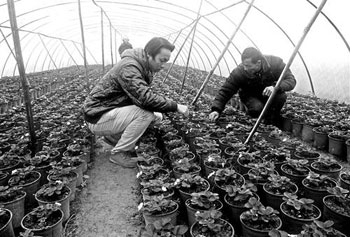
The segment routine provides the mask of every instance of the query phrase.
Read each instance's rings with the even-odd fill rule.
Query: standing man
[[[135,145],[152,121],[161,116],[161,112],[178,112],[188,117],[189,112],[188,107],[175,102],[155,93],[150,86],[153,79],[153,74],[161,70],[166,62],[168,61],[175,46],[165,39],[160,37],[154,37],[146,45],[144,49],[140,48],[129,50],[123,53],[122,58],[97,84],[92,90],[86,99],[84,106],[84,116],[89,128],[95,135],[104,136],[105,141],[115,145],[111,152],[110,161],[123,167],[128,168],[132,168],[136,166],[136,161],[132,159],[130,152],[134,151]]]
[[[219,91],[212,105],[212,111],[209,115],[209,119],[213,121],[217,120],[220,114],[224,109],[226,104],[231,97],[239,91],[239,95],[241,102],[245,105],[247,114],[255,118],[259,116],[264,106],[272,92],[285,66],[285,64],[281,58],[274,56],[262,55],[260,51],[253,47],[249,47],[244,50],[241,56],[242,63],[232,71],[224,84]],[[294,89],[296,81],[291,71],[288,69],[281,83],[269,109],[265,117],[265,122],[271,124],[277,124],[280,116],[280,112],[286,100],[287,96],[285,92]]]
[[[126,37],[125,36],[122,40],[123,42],[119,47],[118,51],[120,55],[121,58],[123,52],[127,49],[131,49],[133,48],[131,44],[129,43],[129,39]]]

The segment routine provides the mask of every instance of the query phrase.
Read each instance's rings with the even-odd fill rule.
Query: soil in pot
[[[327,190],[327,188],[331,188],[336,186],[337,185],[335,181],[330,179],[327,179],[322,182],[323,183],[315,184],[315,182],[311,182],[308,178],[305,178],[302,182],[304,193],[305,198],[310,198],[314,200],[314,204],[319,208],[322,209],[323,203],[323,197],[324,197],[329,194]]]
[[[2,209],[1,211],[5,212],[4,213],[0,213],[0,236],[7,237],[15,237],[15,236],[12,224],[12,220],[13,216],[11,211],[6,209]]]
[[[233,237],[235,233],[235,231],[232,225],[228,222],[226,220],[221,219],[219,220],[219,224],[221,224],[223,226],[221,231],[218,233],[212,232],[206,227],[201,226],[198,222],[194,223],[191,227],[190,231],[191,237]]]
[[[307,177],[310,171],[310,169],[306,167],[299,168],[297,169],[289,164],[282,164],[281,169],[281,175],[283,175],[287,177],[294,183],[299,187],[300,187],[303,179]]]
[[[284,230],[291,234],[296,234],[300,233],[304,224],[310,224],[314,221],[312,220],[316,220],[320,219],[322,213],[318,207],[314,205],[312,205],[312,211],[305,212],[296,210],[295,208],[290,206],[285,203],[287,202],[283,202],[280,206],[281,213],[281,217],[283,222],[283,230]]]
[[[326,163],[320,161],[316,161],[312,163],[311,164],[311,170],[321,175],[325,175],[336,180],[338,180],[340,171],[341,171],[343,167],[339,164],[335,162],[329,163],[328,162]]]
[[[145,222],[146,227],[147,225],[155,222],[155,221],[167,218],[169,218],[171,219],[170,223],[174,225],[175,227],[177,220],[179,205],[175,202],[173,203],[177,204],[172,208],[167,210],[164,210],[157,212],[151,214],[143,212],[142,216],[143,215]]]
[[[350,225],[349,227],[350,219],[350,202],[349,200],[345,201],[341,201],[341,199],[333,195],[329,195],[324,197],[323,202],[323,218],[326,220],[330,220],[334,221],[334,228],[340,231],[348,236],[350,236]]]

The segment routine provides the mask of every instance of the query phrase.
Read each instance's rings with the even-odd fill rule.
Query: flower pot
[[[191,204],[191,200],[189,199],[188,198],[185,202],[187,212],[188,222],[188,226],[192,226],[196,221],[195,217],[195,213],[198,211],[205,211],[205,209],[198,209],[191,207],[190,202]],[[223,207],[223,203],[222,205],[221,201],[217,200],[214,207],[210,210],[216,210],[220,211]]]
[[[223,167],[214,167],[209,165],[208,162],[205,161],[204,164],[205,175],[207,178],[210,173],[211,175],[211,173],[216,171],[221,168],[231,168],[231,164],[227,162],[225,163],[224,163]]]
[[[238,176],[236,180],[231,179],[232,183],[228,184],[221,185],[217,183],[217,182],[214,178],[214,185],[216,192],[220,195],[221,199],[222,200],[223,200],[222,198],[225,196],[226,192],[226,186],[228,185],[241,186],[245,184],[245,179],[242,174],[237,173]]]
[[[322,209],[323,203],[323,197],[324,197],[329,194],[326,188],[321,189],[317,189],[309,187],[305,184],[306,180],[307,179],[303,179],[302,182],[302,184],[304,192],[304,196],[307,198],[312,199],[314,200],[314,204],[319,208]],[[333,183],[334,187],[337,185],[336,181],[330,180]]]
[[[294,174],[287,171],[288,169],[288,164],[282,164],[281,169],[281,171],[282,175],[287,177],[294,183],[299,187],[303,186],[302,185],[302,180],[307,177],[310,171],[311,170],[307,167],[303,167],[306,169],[304,170],[308,170],[308,172],[304,174]]]
[[[183,202],[184,202],[188,199],[191,199],[191,193],[183,191],[184,190],[179,189],[180,196]],[[210,185],[208,181],[206,180],[204,180],[205,185],[204,183],[203,188],[202,186],[200,191],[197,192],[208,191],[210,189]]]
[[[240,215],[244,212],[248,210],[249,209],[243,206],[245,205],[234,205],[234,204],[229,202],[228,199],[228,194],[224,195],[225,209],[226,210],[231,223],[235,226],[235,230],[237,234],[238,235],[240,236],[242,232],[242,227],[240,221]],[[260,197],[258,195],[254,194],[255,197],[259,200],[260,200]]]
[[[141,188],[141,193],[143,197],[144,201],[145,200],[145,196],[156,196],[163,195],[164,197],[164,199],[173,199],[174,193],[175,193],[173,189],[168,190],[168,194],[167,192],[158,193],[153,195],[146,195],[145,192],[145,188],[143,188],[142,190]]]
[[[350,227],[349,222],[350,224],[350,216],[346,215],[342,213],[338,213],[338,212],[331,208],[328,201],[336,196],[332,195],[328,195],[323,198],[323,218],[326,220],[332,220],[334,223],[333,228],[334,228],[340,231],[345,234],[345,235],[350,236]]]
[[[267,189],[268,182],[263,185],[264,196],[266,206],[270,206],[276,210],[278,210],[280,209],[280,205],[284,202],[283,197],[284,197],[283,193],[281,194],[277,194],[273,193]],[[298,186],[295,184],[291,182],[290,184],[293,186],[294,189],[295,190],[290,193],[295,194],[298,192]]]
[[[348,163],[350,163],[350,139],[348,139],[345,144],[346,144],[346,155],[347,153],[346,158]]]
[[[342,173],[341,173],[339,177],[340,182],[340,186],[343,188],[348,189],[346,190],[350,190],[350,180],[345,179],[344,176],[346,174]]]
[[[21,222],[21,225],[24,230],[29,230],[33,232],[35,236],[50,237],[61,237],[62,235],[62,229],[63,213],[61,210],[57,210],[59,211],[58,214],[60,219],[57,222],[50,226],[46,226],[45,228],[39,229],[33,229],[30,227],[25,224],[27,223],[25,223],[28,218],[29,213],[25,216],[24,217]]]
[[[12,221],[12,225],[15,229],[16,228],[21,226],[21,221],[24,215],[25,211],[24,205],[25,201],[26,194],[23,190],[23,195],[19,197],[14,200],[7,202],[0,202],[0,205],[3,205],[3,207],[11,211],[13,216]],[[0,232],[1,234],[1,230]]]
[[[333,168],[328,170],[324,169],[321,169],[321,168],[317,166],[320,162],[318,161],[314,161],[316,162],[311,163],[311,170],[321,175],[325,175],[336,180],[338,180],[340,172],[342,169],[343,168],[341,164],[335,163]]]
[[[284,115],[282,115],[282,130],[287,132],[291,132],[292,130],[292,124],[291,119],[287,117]]]
[[[151,166],[155,164],[159,164],[159,165],[163,166],[164,162],[161,158],[157,157],[153,157],[148,160],[150,163],[149,165],[147,164],[143,161],[141,161],[137,162],[137,165],[139,172],[142,168],[142,166],[147,166],[147,167]]]
[[[320,157],[320,153],[316,152],[314,152],[308,151],[308,154],[303,154],[301,151],[300,153],[297,149],[297,151],[295,151],[294,155],[296,159],[306,159],[308,161],[308,165],[312,165],[310,164],[315,161]]]
[[[292,119],[292,132],[293,136],[300,138],[302,133],[303,125],[303,123],[298,121],[293,121]]]
[[[68,186],[64,186],[68,188],[69,192],[66,196],[58,200],[47,202],[49,201],[44,200],[36,194],[35,193],[35,198],[39,204],[40,205],[52,204],[56,203],[56,202],[61,204],[60,208],[63,212],[63,222],[65,222],[70,216],[70,204],[69,199],[71,192],[70,188]]]
[[[329,134],[328,137],[328,142],[329,140],[328,147],[328,151],[329,153],[334,155],[344,160],[345,160],[346,156],[347,149],[346,146],[345,142],[347,142],[343,139],[337,138]]]
[[[321,215],[321,211],[320,210],[317,206],[313,205],[312,205],[316,214],[315,213],[316,218],[304,219],[295,217],[290,215],[285,211],[287,206],[286,202],[283,202],[280,206],[281,214],[281,218],[283,222],[283,229],[286,231],[290,234],[298,234],[301,232],[303,224],[310,224],[315,220],[316,220],[320,219]]]
[[[314,137],[313,126],[306,124],[304,124],[302,129],[301,136],[302,140],[309,143],[313,142]]]
[[[36,174],[37,178],[33,181],[29,183],[23,185],[19,185],[17,186],[22,187],[22,190],[27,194],[25,198],[25,206],[29,206],[36,205],[37,203],[35,199],[34,195],[40,187],[40,179],[41,175],[40,173],[36,171],[31,171]],[[11,178],[10,179],[11,181]]]
[[[313,128],[314,135],[314,139],[313,146],[318,149],[323,150],[327,150],[328,148],[328,134],[326,133],[320,132],[315,128]]]
[[[230,223],[223,219],[220,219],[223,223],[227,224],[228,228],[231,229],[231,234],[225,235],[225,237],[234,237],[235,233],[235,229],[234,228]],[[195,231],[197,227],[199,224],[200,223],[196,222],[191,226],[190,231],[191,237],[200,237],[205,235],[198,235],[194,232],[197,232]]]
[[[74,178],[73,176],[71,180],[70,178],[68,183],[65,184],[69,187],[69,188],[71,191],[70,197],[70,201],[71,201],[75,200],[76,192],[77,183],[78,175],[76,172],[72,172],[74,173]],[[47,179],[49,180],[47,181],[54,181],[58,180],[63,181],[63,177],[62,179],[53,179],[52,180],[51,175],[48,175]]]
[[[186,172],[180,171],[176,168],[178,167],[175,167],[173,168],[173,172],[175,179],[179,179],[182,175],[183,174],[187,173],[189,174],[196,175],[200,175],[201,169],[201,167],[199,166],[195,166],[195,169],[194,170],[190,172]]]
[[[8,220],[5,224],[4,226],[0,226],[0,236],[7,237],[15,237],[15,236],[12,224],[13,219],[13,215],[11,211],[7,209],[4,209],[6,213],[6,216]]]
[[[237,167],[240,174],[245,175],[243,174],[247,174],[250,169],[254,167],[249,166],[249,164],[244,164],[242,161],[241,157],[240,156],[237,160],[238,167]],[[259,158],[257,158],[255,159],[260,161],[258,162],[263,162],[263,159]]]
[[[9,178],[9,174],[6,172],[0,172],[0,186],[6,186]]]
[[[16,161],[12,164],[9,166],[1,168],[0,166],[0,171],[4,172],[8,172],[10,175],[12,171],[13,170],[19,167],[20,163],[20,161],[16,160],[18,161]]]
[[[269,237],[269,234],[268,234],[271,229],[267,230],[261,230],[253,228],[247,225],[246,224],[242,218],[242,217],[243,212],[240,216],[240,222],[242,226],[242,236],[245,237]],[[278,217],[276,217],[276,227],[272,228],[273,229],[279,230],[281,228],[282,224],[282,220]]]
[[[51,165],[47,165],[45,166],[39,167],[35,167],[35,169],[34,170],[39,172],[41,174],[40,181],[40,186],[41,186],[47,183],[48,182],[47,178],[48,174],[48,172],[51,168]]]
[[[81,185],[83,181],[83,163],[82,163],[78,166],[73,167],[75,168],[74,171],[75,172],[78,174],[76,185],[77,187]]]
[[[173,210],[167,213],[160,214],[156,215],[154,215],[143,213],[143,215],[145,222],[145,226],[146,226],[153,223],[158,220],[161,220],[166,218],[170,218],[170,223],[174,225],[175,226],[177,221],[177,217],[179,213],[178,212],[179,205],[176,202],[176,208]]]

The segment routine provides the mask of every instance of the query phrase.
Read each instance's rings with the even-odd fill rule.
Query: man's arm
[[[124,67],[121,71],[121,75],[117,79],[122,88],[132,101],[136,105],[146,110],[158,112],[173,112],[177,111],[177,103],[155,93],[153,91],[142,77],[141,73],[136,66],[131,65]]]
[[[286,72],[286,73],[281,82],[279,89],[282,91],[289,91],[293,90],[296,85],[296,80],[290,69],[289,68]],[[278,65],[279,76],[282,72],[286,64],[284,63],[282,59],[281,59]]]
[[[220,113],[224,110],[226,104],[238,90],[239,88],[238,78],[237,77],[236,70],[234,70],[227,79],[224,84],[221,88],[216,96],[211,109],[212,111],[216,111]]]

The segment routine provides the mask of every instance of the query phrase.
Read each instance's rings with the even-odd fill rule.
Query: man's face
[[[253,75],[261,70],[261,60],[259,60],[254,64],[251,59],[252,58],[246,58],[248,59],[244,59],[242,62],[244,69],[249,75]]]
[[[147,56],[149,57],[149,62],[150,68],[152,72],[158,72],[162,69],[163,69],[165,62],[166,64],[169,60],[171,55],[171,51],[170,50],[165,48],[161,48],[160,52],[154,57],[154,60],[151,56]]]

